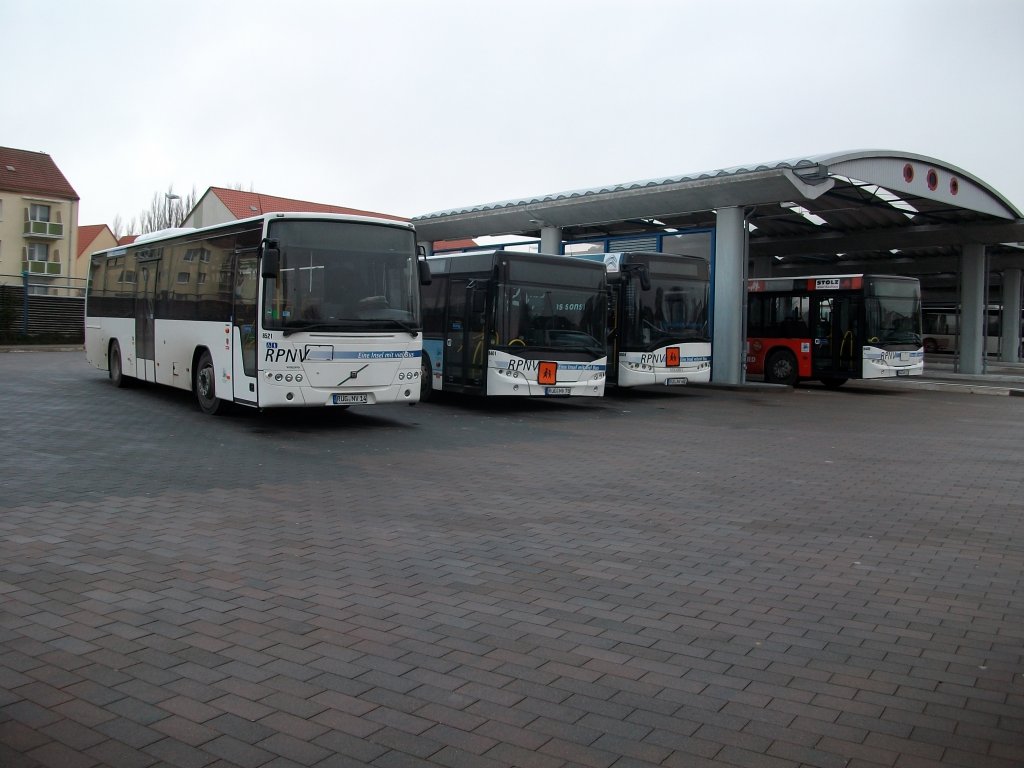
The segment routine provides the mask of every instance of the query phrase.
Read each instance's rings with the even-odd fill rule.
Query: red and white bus
[[[846,380],[921,375],[924,363],[920,284],[916,278],[888,275],[855,274],[780,278],[752,279],[748,281],[746,373],[764,376],[764,381],[792,385],[801,380],[819,380],[829,387],[841,386]]]

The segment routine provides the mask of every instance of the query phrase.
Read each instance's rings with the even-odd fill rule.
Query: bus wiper
[[[317,323],[307,325],[286,327],[283,331],[283,336],[287,337],[297,332],[316,330],[325,330],[327,329],[338,330],[342,323]]]
[[[604,356],[607,352],[599,346],[567,345],[542,345],[534,348],[548,350],[558,353],[569,352],[583,353],[600,356]]]
[[[289,336],[297,332],[320,330],[343,330],[347,328],[356,328],[384,323],[390,323],[403,329],[414,338],[419,335],[419,330],[402,321],[392,318],[348,318],[329,323],[320,323],[284,328],[283,336]]]
[[[400,320],[393,318],[386,318],[385,321],[393,323],[409,333],[412,338],[416,338],[420,332],[416,328]]]

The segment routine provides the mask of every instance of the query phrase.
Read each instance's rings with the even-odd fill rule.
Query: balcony
[[[24,236],[29,237],[52,239],[59,239],[63,237],[64,228],[62,223],[58,222],[27,220],[24,223]]]
[[[22,265],[23,272],[27,272],[31,275],[62,276],[62,263],[57,261],[47,261],[23,260]]]

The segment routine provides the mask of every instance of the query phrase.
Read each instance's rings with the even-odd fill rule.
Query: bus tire
[[[832,389],[836,389],[840,387],[848,381],[848,378],[836,377],[830,377],[826,378],[822,378],[821,383],[827,388]]]
[[[792,386],[796,384],[798,377],[797,361],[791,351],[785,350],[777,350],[770,355],[765,366],[765,378],[767,382]]]
[[[421,358],[421,371],[420,402],[427,402],[433,399],[433,386],[432,365],[428,354],[423,352]]]
[[[211,355],[205,349],[200,356],[194,371],[193,390],[198,407],[204,414],[215,415],[223,410],[224,404],[222,400],[216,396],[216,374]]]
[[[108,353],[108,375],[111,382],[116,388],[125,388],[129,386],[132,378],[123,373],[121,355],[118,341],[113,341],[110,346]]]

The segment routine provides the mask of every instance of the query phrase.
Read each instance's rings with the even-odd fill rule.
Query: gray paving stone
[[[18,448],[7,453],[0,505],[0,765],[21,766],[268,768],[302,765],[572,768],[576,766],[933,768],[946,765],[1010,768],[1024,762],[1023,516],[1024,400],[853,385],[835,392],[807,385],[790,394],[700,388],[614,395],[595,402],[440,402],[405,408],[201,416],[183,395],[146,387],[117,391],[76,352],[0,355],[0,407]]]

